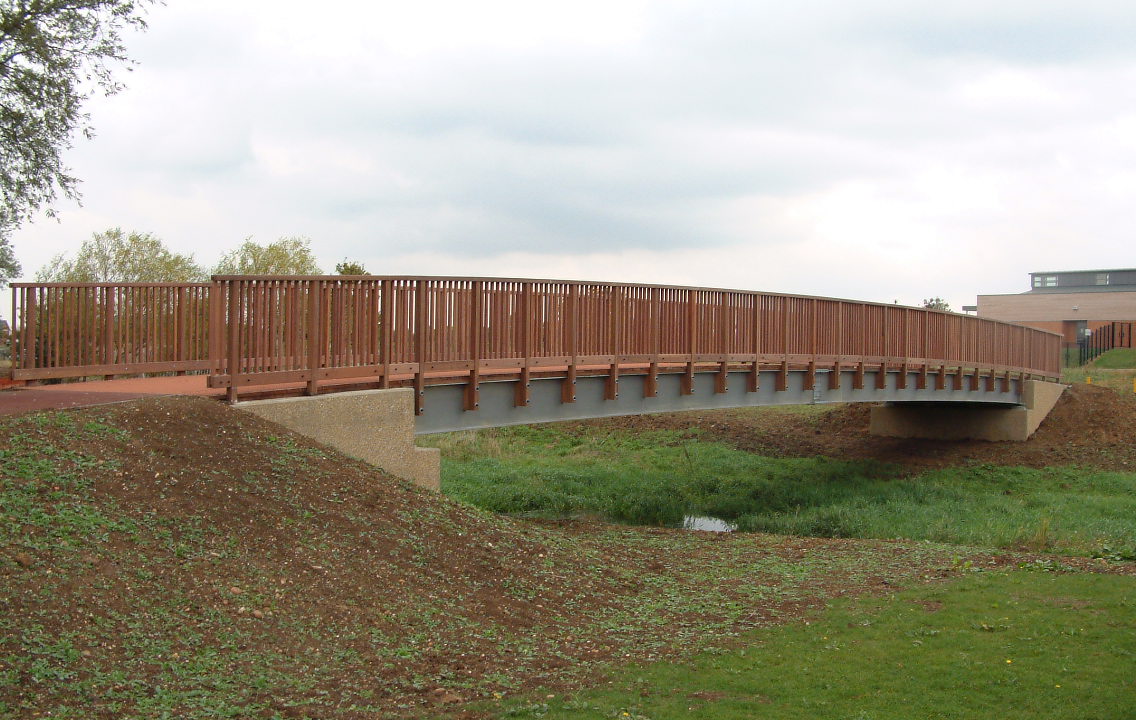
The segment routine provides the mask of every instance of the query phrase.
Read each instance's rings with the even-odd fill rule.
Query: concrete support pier
[[[1067,386],[1057,383],[1028,380],[1023,387],[1020,405],[1000,406],[973,404],[944,405],[943,403],[910,403],[896,402],[872,408],[870,420],[870,433],[879,436],[951,440],[1025,441],[1033,434],[1058,401]]]
[[[262,417],[375,466],[393,475],[434,491],[440,491],[440,450],[416,447],[414,443],[415,427],[414,390],[407,388],[396,389],[356,391],[315,396],[240,402],[235,407]]]

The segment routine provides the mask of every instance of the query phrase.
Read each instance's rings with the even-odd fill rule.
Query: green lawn
[[[1136,349],[1118,348],[1103,353],[1092,362],[1080,367],[1065,367],[1061,380],[1066,383],[1077,383],[1088,382],[1110,388],[1124,394],[1136,393]]]
[[[1020,571],[979,573],[948,585],[931,585],[885,598],[867,598],[838,603],[813,621],[752,632],[731,650],[693,648],[688,661],[622,668],[593,688],[569,695],[534,694],[499,705],[496,717],[571,720],[587,718],[628,718],[666,720],[670,718],[802,720],[937,720],[1036,719],[1121,720],[1133,717],[1136,700],[1136,578]]]
[[[1092,366],[1096,368],[1117,369],[1129,369],[1136,368],[1136,349],[1128,348],[1115,348],[1102,354],[1093,361]]]
[[[1099,368],[1090,365],[1079,368],[1066,368],[1062,375],[1062,382],[1067,384],[1076,383],[1089,383],[1105,387],[1126,395],[1130,395],[1136,392],[1136,370],[1126,369]]]

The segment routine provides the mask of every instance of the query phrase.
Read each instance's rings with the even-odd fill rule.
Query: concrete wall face
[[[240,402],[236,407],[264,418],[378,467],[392,475],[409,480],[425,488],[436,491],[440,489],[440,451],[432,448],[419,448],[414,445],[415,422],[413,389],[391,389],[338,393],[309,397]]]
[[[1028,380],[1025,384],[1022,394],[1022,405],[1005,407],[975,406],[933,407],[923,403],[902,404],[895,403],[871,409],[870,433],[878,436],[951,440],[1025,441],[1034,433],[1059,399],[1066,386],[1056,383]]]

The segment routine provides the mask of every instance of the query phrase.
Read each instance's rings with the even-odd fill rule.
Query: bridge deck
[[[13,380],[208,371],[195,379],[112,385],[105,391],[161,395],[173,383],[195,394],[225,394],[228,400],[347,389],[411,387],[419,433],[446,429],[689,408],[841,401],[903,401],[1013,404],[1027,381],[1055,379],[1060,373],[1060,336],[1039,330],[923,308],[739,290],[556,280],[379,276],[215,276],[209,284],[14,284]]]
[[[762,370],[758,389],[751,388],[751,369],[738,365],[724,377],[719,363],[698,364],[689,393],[681,386],[687,369],[687,363],[662,363],[657,366],[658,381],[653,394],[648,391],[649,363],[625,363],[618,366],[618,391],[611,397],[611,365],[576,365],[578,405],[563,402],[562,386],[569,367],[562,365],[530,369],[530,402],[524,405],[552,404],[553,396],[564,408],[514,413],[521,372],[518,368],[488,368],[479,373],[481,389],[486,395],[479,405],[483,416],[461,410],[470,372],[441,371],[424,373],[426,395],[420,402],[419,433],[540,421],[689,409],[757,405],[899,400],[907,388],[932,391],[918,394],[928,401],[1019,403],[1017,379],[952,371],[941,382],[935,370],[922,377],[920,371],[891,371],[882,384],[871,370],[858,380],[854,369],[843,371],[837,388],[832,388],[831,371],[820,369],[811,378],[808,366],[788,367],[782,389],[781,370]],[[0,414],[104,404],[154,396],[183,395],[224,399],[228,389],[209,386],[207,374],[126,378],[19,387],[0,394]],[[305,381],[256,386],[241,394],[246,399],[305,395],[309,386]],[[317,389],[324,393],[380,388],[380,376],[327,379]],[[392,375],[386,384],[392,387],[413,387],[417,378],[414,372]],[[629,403],[632,396],[644,400],[641,404]]]

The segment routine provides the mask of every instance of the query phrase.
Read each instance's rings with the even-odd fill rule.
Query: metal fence
[[[372,379],[379,385],[466,382],[466,408],[477,408],[477,385],[483,377],[519,377],[517,403],[527,402],[527,381],[532,373],[559,373],[571,381],[579,373],[607,374],[613,394],[621,372],[646,373],[649,393],[659,372],[683,372],[687,392],[695,372],[717,372],[722,383],[728,370],[748,369],[755,388],[762,369],[777,369],[779,386],[790,369],[831,370],[829,382],[840,382],[840,369],[852,369],[859,384],[865,370],[917,372],[921,385],[931,372],[936,383],[988,380],[1009,376],[1055,378],[1060,374],[1061,336],[1001,322],[931,310],[824,298],[719,289],[522,279],[349,276],[217,276],[210,285],[102,285],[14,284],[14,379],[209,369],[211,386],[228,388],[232,400],[241,389],[302,382],[314,393],[322,381],[350,378]],[[572,401],[571,383],[565,383],[564,401]]]
[[[1086,364],[1105,352],[1115,348],[1134,348],[1133,330],[1136,323],[1130,322],[1112,322],[1095,329],[1081,338],[1077,346],[1080,366]]]

